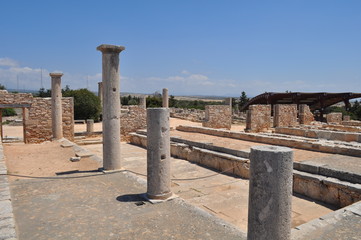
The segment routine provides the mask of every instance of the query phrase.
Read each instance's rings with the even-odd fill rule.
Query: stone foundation
[[[203,122],[205,119],[205,112],[204,110],[194,109],[173,108],[169,108],[170,110],[170,117],[178,118],[195,122]]]
[[[248,132],[259,132],[267,130],[271,127],[271,105],[252,105],[248,107],[250,108],[247,112],[246,125],[246,129],[244,129]]]
[[[216,128],[221,129],[219,128],[229,129],[231,128],[232,120],[232,112],[230,107],[229,106],[219,105],[207,105],[205,108],[205,121],[201,124],[205,127],[214,128]]]
[[[141,106],[137,106],[136,105],[132,106],[123,106],[122,109],[120,119],[121,131],[121,135],[126,136],[130,133],[135,131],[139,129],[143,129],[147,127],[146,120],[146,109]]]
[[[46,141],[50,141],[52,138],[52,132],[51,109],[51,98],[34,98],[31,107],[28,111],[27,118],[25,121],[25,143],[40,143]],[[62,98],[62,104],[63,132],[63,136],[72,142],[74,138],[74,119],[73,121],[74,111],[73,98]]]
[[[291,127],[296,126],[298,125],[297,118],[297,105],[295,104],[277,104],[275,105],[274,106],[274,113],[273,117],[274,123],[273,122],[274,127]]]
[[[334,112],[332,113],[327,114],[327,118],[326,116],[327,122],[328,124],[332,123],[333,124],[341,124],[342,120],[342,113]]]
[[[314,116],[310,110],[309,106],[306,104],[300,104],[299,107],[299,123],[302,124],[307,125],[311,124],[311,122],[315,121]]]

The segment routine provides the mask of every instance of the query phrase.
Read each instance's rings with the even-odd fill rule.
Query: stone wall
[[[0,94],[0,104],[31,104],[33,100],[33,97],[31,93],[8,93],[5,91],[1,91]]]
[[[297,104],[278,104],[274,105],[274,114],[273,118],[274,122],[273,123],[274,127],[291,127],[296,126],[298,125],[297,118]]]
[[[313,113],[310,110],[309,106],[306,104],[300,104],[299,107],[299,120],[300,124],[308,125],[315,120],[314,117]]]
[[[50,141],[52,138],[52,130],[51,107],[51,98],[34,98],[31,107],[27,110],[25,122],[25,143],[40,143],[46,141]],[[62,112],[63,124],[63,136],[73,142],[74,136],[74,119],[73,121],[74,111],[73,98],[62,98],[63,114]]]
[[[246,125],[246,129],[244,129],[248,132],[257,132],[264,131],[270,128],[271,126],[271,105],[251,105],[250,107],[249,105],[249,109],[247,112]]]
[[[327,118],[327,123],[340,124],[341,124],[342,120],[342,113],[336,112],[331,113],[327,114],[326,120]]]
[[[194,109],[173,108],[169,108],[170,112],[170,117],[178,118],[195,122],[203,122],[205,118],[205,112],[204,110]]]
[[[202,123],[203,127],[214,128],[222,128],[229,129],[231,128],[232,118],[232,112],[230,106],[220,105],[207,105],[205,108],[205,121]]]
[[[122,106],[122,111],[120,119],[121,131],[121,135],[126,136],[130,133],[135,131],[139,129],[143,129],[146,128],[146,109],[140,106],[133,105],[131,106]]]
[[[348,121],[344,120],[342,123],[342,125],[349,126],[353,126],[360,127],[361,125],[361,121],[352,120]]]

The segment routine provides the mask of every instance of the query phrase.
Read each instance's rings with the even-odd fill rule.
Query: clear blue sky
[[[153,93],[165,87],[169,88],[170,94],[181,95],[205,95],[238,96],[244,90],[250,97],[268,91],[294,91],[313,92],[317,91],[338,92],[361,92],[361,1],[304,0],[274,1],[233,1],[189,0],[139,1],[135,0],[123,1],[17,1],[0,1],[0,83],[9,88],[17,88],[17,78],[21,89],[39,89],[41,85],[39,69],[43,68],[43,84],[45,88],[50,88],[49,72],[60,71],[64,73],[62,85],[69,85],[73,89],[89,87],[93,91],[97,91],[97,82],[101,81],[101,53],[95,50],[99,44],[112,44],[125,46],[126,50],[120,54],[121,92]]]

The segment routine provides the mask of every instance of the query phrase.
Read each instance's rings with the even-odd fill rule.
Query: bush
[[[100,100],[95,94],[86,89],[80,89],[78,90],[68,90],[63,92],[63,97],[73,97],[74,99],[74,119],[77,120],[81,120],[92,119],[95,121],[99,121],[101,111],[101,107]]]
[[[5,116],[16,116],[17,114],[13,108],[6,108],[2,110],[2,115]]]

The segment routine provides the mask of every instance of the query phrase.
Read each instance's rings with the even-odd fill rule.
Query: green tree
[[[100,99],[93,93],[86,89],[70,90],[69,88],[68,90],[64,92],[63,97],[73,97],[74,99],[74,119],[79,120],[93,119],[95,121],[99,121],[99,119],[101,111]]]
[[[239,99],[239,109],[247,103],[250,99],[249,99],[244,91],[243,92],[242,90],[241,95]]]
[[[0,90],[5,90],[6,89],[4,85],[0,84]]]

